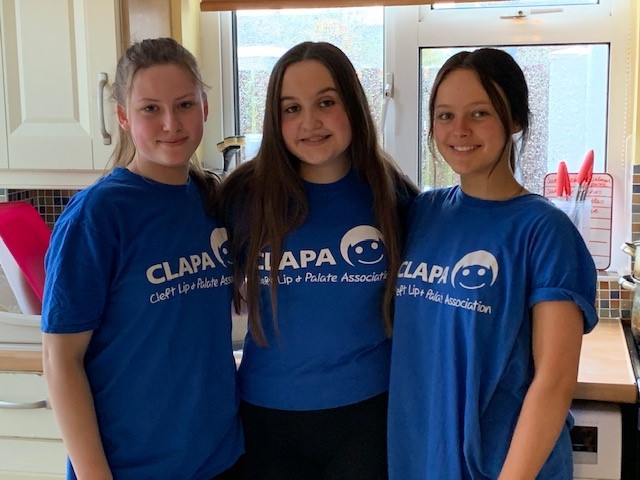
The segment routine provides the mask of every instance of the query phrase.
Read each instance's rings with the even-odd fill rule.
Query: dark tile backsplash
[[[51,230],[55,222],[66,206],[69,200],[79,190],[17,190],[7,189],[6,196],[7,201],[26,201],[32,204],[38,211]]]
[[[70,199],[79,190],[14,190],[8,189],[6,197],[7,201],[21,200],[30,202],[39,212],[47,224],[51,229]],[[630,318],[632,296],[632,292],[621,288],[618,283],[617,275],[611,275],[610,279],[605,275],[599,275],[596,303],[596,307],[601,318]],[[632,210],[634,214],[640,213],[640,165],[635,165],[633,169]],[[633,215],[631,220],[632,230],[632,241],[640,240],[640,215]]]

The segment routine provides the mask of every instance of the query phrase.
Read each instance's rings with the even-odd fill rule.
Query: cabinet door
[[[118,52],[119,25],[118,2],[111,0],[1,0],[0,17],[3,47],[8,154],[8,169],[67,170],[101,170],[105,168],[113,146],[103,144],[98,121],[97,93],[100,71],[113,78]],[[108,101],[108,91],[105,92],[106,129],[112,133],[116,125],[113,114],[114,109]]]
[[[7,135],[5,100],[5,96],[3,68],[3,62],[0,60],[0,169],[4,169],[8,168],[8,158]],[[3,51],[3,46],[2,37],[0,34],[0,53]],[[1,25],[0,27],[0,32],[1,34]]]
[[[66,467],[66,452],[52,410],[48,407],[46,383],[41,374],[0,372],[0,480],[11,479],[40,480],[58,478],[63,479]]]

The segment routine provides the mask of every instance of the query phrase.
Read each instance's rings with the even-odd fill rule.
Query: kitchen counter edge
[[[574,395],[574,399],[634,404],[638,402],[638,387],[634,373],[630,356],[622,326],[618,319],[602,319],[591,333],[584,336],[579,368],[578,383]],[[14,347],[10,348],[3,348],[0,344],[0,371],[42,373],[42,349],[35,349],[21,350]]]

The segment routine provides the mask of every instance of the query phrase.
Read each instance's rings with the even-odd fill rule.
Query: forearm
[[[579,360],[583,331],[583,313],[574,303],[566,301],[544,301],[536,304],[532,310],[532,350],[535,373],[524,400],[499,480],[521,480],[534,479],[541,469],[557,441],[570,406],[577,381]]]
[[[542,379],[534,380],[527,392],[504,464],[498,480],[520,480],[535,479],[556,443],[565,422],[568,410],[571,404],[574,389],[576,384],[575,376],[567,375],[568,378],[554,382],[546,381]]]
[[[111,480],[112,476],[101,441],[91,392],[84,368],[81,362],[64,362],[50,356],[45,356],[44,366],[52,407],[62,434],[63,440],[78,480]]]

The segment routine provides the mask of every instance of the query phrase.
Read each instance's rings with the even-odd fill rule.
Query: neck
[[[325,184],[329,183],[333,183],[345,177],[349,172],[351,168],[351,162],[346,159],[327,166],[311,166],[302,162],[300,164],[299,172],[302,179],[311,183]]]
[[[188,182],[189,174],[189,164],[183,165],[179,167],[169,167],[158,165],[141,164],[134,159],[127,167],[128,170],[139,175],[160,183],[171,185],[183,185]]]
[[[473,179],[461,177],[461,187],[464,193],[473,197],[485,200],[501,201],[505,201],[522,195],[528,193],[524,186],[517,182],[511,173],[509,176],[501,175],[495,175],[495,171],[489,178]]]

